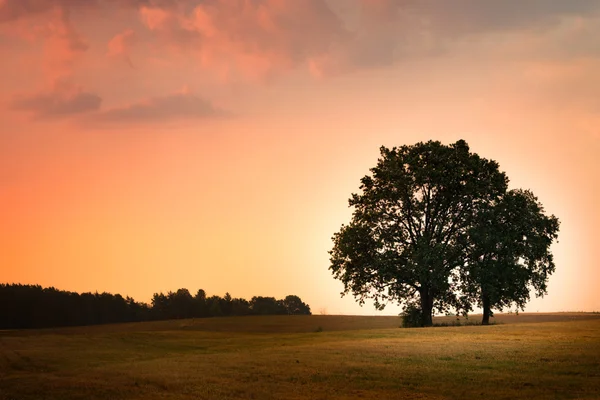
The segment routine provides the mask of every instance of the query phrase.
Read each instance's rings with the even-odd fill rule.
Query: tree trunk
[[[489,325],[489,320],[491,312],[490,305],[490,300],[488,295],[483,291],[482,290],[482,294],[483,314],[482,325]]]
[[[433,298],[430,294],[428,289],[423,289],[420,294],[421,298],[422,325],[425,327],[433,326],[432,319]]]

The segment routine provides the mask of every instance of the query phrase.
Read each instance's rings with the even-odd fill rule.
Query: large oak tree
[[[461,140],[448,146],[436,141],[389,149],[381,146],[381,156],[370,174],[361,179],[360,193],[352,195],[349,203],[354,210],[351,222],[334,235],[330,269],[344,284],[344,293],[352,293],[362,305],[366,299],[373,299],[377,308],[383,308],[388,301],[397,301],[406,306],[415,305],[421,309],[423,326],[431,326],[433,310],[442,312],[458,305],[457,286],[460,275],[459,270],[466,262],[466,243],[464,239],[473,223],[476,212],[481,206],[496,202],[507,189],[507,177],[499,170],[496,162],[482,158],[471,152],[466,142]]]

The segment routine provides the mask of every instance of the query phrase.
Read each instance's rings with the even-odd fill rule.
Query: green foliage
[[[492,309],[502,310],[515,305],[516,310],[523,309],[530,296],[530,286],[534,289],[536,296],[542,296],[547,293],[547,279],[556,269],[550,249],[552,243],[557,237],[560,222],[554,215],[546,216],[542,206],[532,192],[524,190],[513,190],[506,193],[496,201],[480,209],[477,219],[468,232],[469,245],[468,250],[469,259],[462,271],[461,288],[467,300],[463,304],[476,304],[484,309],[484,323],[487,323],[487,315],[492,315]]]
[[[393,149],[381,148],[381,157],[369,175],[361,179],[360,194],[352,194],[349,203],[354,209],[351,221],[334,234],[330,270],[344,285],[343,295],[351,292],[360,304],[371,298],[378,309],[382,309],[388,301],[397,301],[409,310],[417,303],[421,312],[421,326],[431,325],[433,310],[442,313],[452,310],[466,315],[476,304],[484,309],[483,323],[487,323],[494,309],[515,306],[522,309],[528,300],[531,286],[539,297],[547,292],[547,278],[556,270],[549,246],[557,237],[559,223],[555,216],[546,216],[541,205],[530,191],[520,190],[507,191],[508,179],[499,169],[498,164],[470,152],[467,143],[461,140],[448,146],[432,141]]]
[[[372,299],[379,310],[389,301],[397,301],[404,305],[417,301],[422,311],[422,326],[432,325],[432,311],[444,312],[459,305],[456,290],[457,269],[465,263],[465,244],[463,238],[471,224],[478,206],[493,201],[506,190],[507,177],[498,170],[498,164],[470,152],[466,142],[461,140],[447,147],[436,141],[389,149],[381,147],[381,157],[369,175],[361,179],[361,193],[352,195],[348,203],[354,208],[352,220],[334,235],[330,269],[335,277],[344,283],[344,294],[352,293],[361,305],[367,299]]]

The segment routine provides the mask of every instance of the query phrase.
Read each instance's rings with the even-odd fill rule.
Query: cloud
[[[89,47],[84,38],[80,35],[71,22],[70,13],[68,9],[60,10],[60,9],[55,12],[56,16],[47,26],[47,36],[49,36],[56,42],[55,46],[67,56],[67,57],[72,54],[87,51]]]
[[[101,110],[102,98],[96,94],[84,90],[80,87],[65,81],[57,81],[51,89],[23,95],[15,96],[9,105],[12,110],[27,112],[35,119],[51,119],[73,117],[85,114],[88,122],[99,123],[142,123],[146,122],[159,123],[174,120],[200,120],[226,118],[231,117],[231,113],[214,105],[209,101],[194,94],[186,87],[177,92],[166,95],[149,98],[121,107],[115,107]]]
[[[79,32],[73,23],[71,12],[69,8],[57,7],[47,7],[43,4],[30,0],[26,0],[19,9],[14,7],[7,13],[5,6],[14,3],[10,0],[5,0],[3,4],[0,0],[0,35],[27,41],[33,44],[32,48],[37,50],[35,56],[40,58],[35,62],[41,65],[47,78],[52,80],[71,75],[75,63],[89,48],[88,42]]]
[[[0,0],[0,23],[26,18],[47,12],[54,9],[59,9],[68,11],[80,9],[91,9],[102,5],[106,5],[111,7],[132,8],[137,8],[154,2],[161,5],[176,4],[179,0],[163,0],[159,1],[145,0]],[[181,0],[184,2],[190,1],[188,0]]]
[[[332,75],[336,75],[357,69],[374,68],[393,64],[398,57],[397,50],[402,43],[406,43],[408,37],[414,29],[410,20],[403,21],[400,11],[400,3],[388,0],[361,0],[358,4],[354,18],[356,22],[348,34],[332,44],[328,52],[311,58],[309,62],[310,69],[313,74],[320,77]]]
[[[58,16],[45,31],[45,39],[52,38],[53,42],[48,53],[55,57],[61,54],[63,59],[72,59],[75,53],[87,50],[86,41],[77,33],[71,17],[82,14],[75,11],[103,7],[107,9],[118,6],[135,10],[144,24],[159,40],[160,45],[193,53],[202,67],[214,70],[221,76],[239,75],[264,78],[305,64],[309,59],[327,53],[331,44],[346,34],[343,23],[331,9],[326,0],[215,0],[209,1],[189,0],[5,0],[0,5],[0,22],[15,21],[53,13]],[[133,36],[115,36],[109,45],[109,55],[124,54],[128,45],[125,41]]]
[[[133,66],[130,56],[131,49],[136,40],[136,34],[132,29],[128,29],[116,35],[108,42],[107,47],[107,56],[113,58],[119,58],[124,59],[132,68]]]
[[[4,0],[0,2],[0,22],[14,21],[19,19],[48,11],[55,7],[59,2],[51,0]]]
[[[148,29],[156,34],[161,41],[160,45],[165,45],[171,48],[181,49],[194,45],[199,46],[200,35],[191,27],[186,14],[177,9],[143,6],[139,10],[139,15],[142,22]]]
[[[107,56],[114,57],[124,55],[128,55],[133,44],[135,40],[135,33],[132,29],[128,29],[116,35],[110,40],[107,46],[108,47]]]
[[[73,10],[80,8],[88,8],[95,5],[99,0],[0,0],[0,24],[12,23],[16,21],[32,19],[36,21],[31,27],[34,32],[28,32],[31,34],[46,38],[53,37],[60,41],[63,41],[67,50],[74,52],[83,51],[87,50],[88,46],[84,39],[75,28],[71,20],[71,14]]]
[[[342,22],[323,0],[303,0],[290,2],[279,0],[245,1],[216,0],[209,2],[202,2],[186,12],[180,8],[142,7],[140,11],[141,18],[149,30],[158,34],[173,47],[190,49],[196,54],[201,65],[205,67],[217,70],[223,75],[235,74],[264,77],[294,68],[306,62],[310,58],[327,52],[331,43],[345,34]]]
[[[84,91],[81,87],[77,87],[64,82],[56,82],[52,89],[27,95],[15,96],[10,104],[10,108],[14,110],[29,112],[36,119],[64,117],[98,110],[103,100],[96,94]]]
[[[252,78],[267,79],[297,68],[309,68],[314,75],[327,76],[357,70],[389,66],[406,59],[451,51],[453,44],[471,41],[482,41],[490,35],[514,32],[532,32],[542,34],[566,18],[588,18],[600,12],[600,2],[596,0],[504,0],[500,1],[458,0],[448,1],[424,0],[252,0],[0,0],[0,24],[29,19],[42,15],[55,15],[40,31],[47,44],[47,51],[54,64],[69,64],[88,47],[87,40],[78,33],[80,10],[112,10],[116,8],[128,10],[128,24],[136,16],[151,34],[139,31],[139,40],[149,38],[157,46],[155,54],[167,54],[169,50],[193,57],[199,66],[225,78]],[[108,56],[128,59],[134,37],[132,30],[126,30],[112,38],[108,45]],[[586,51],[599,47],[593,39],[587,38],[588,46],[577,46]]]
[[[124,107],[112,108],[99,113],[93,117],[95,121],[112,123],[123,122],[149,122],[164,121],[178,119],[208,119],[228,117],[229,113],[215,106],[208,101],[191,93],[189,89],[185,88],[183,90],[169,95],[150,98]]]
[[[405,8],[413,13],[425,16],[429,25],[435,31],[446,34],[469,34],[503,30],[524,29],[534,29],[548,26],[556,22],[557,18],[573,15],[585,16],[600,11],[600,3],[595,0],[572,0],[568,1],[556,0],[530,0],[526,1],[516,0],[490,1],[468,0],[457,0],[450,2],[439,2],[431,0],[413,2]],[[389,0],[395,3],[400,2]]]
[[[566,18],[575,18],[586,19],[600,13],[600,2],[593,0],[576,0],[572,1],[550,0],[530,0],[526,1],[514,0],[492,1],[470,0],[440,1],[430,0],[358,0],[358,6],[346,21],[353,21],[351,34],[332,44],[330,51],[309,61],[313,73],[319,76],[335,75],[353,70],[387,66],[406,59],[440,54],[451,50],[453,45],[466,42],[470,45],[497,34],[532,33],[538,36],[544,36],[549,31],[554,29]],[[598,46],[597,39],[594,44],[590,47]]]

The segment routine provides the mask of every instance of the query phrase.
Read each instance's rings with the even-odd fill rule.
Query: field
[[[375,399],[600,399],[600,314],[543,314],[497,315],[496,325],[400,329],[398,317],[295,316],[243,317],[168,321],[29,331],[0,331],[0,400],[41,399],[348,399],[352,398]]]

